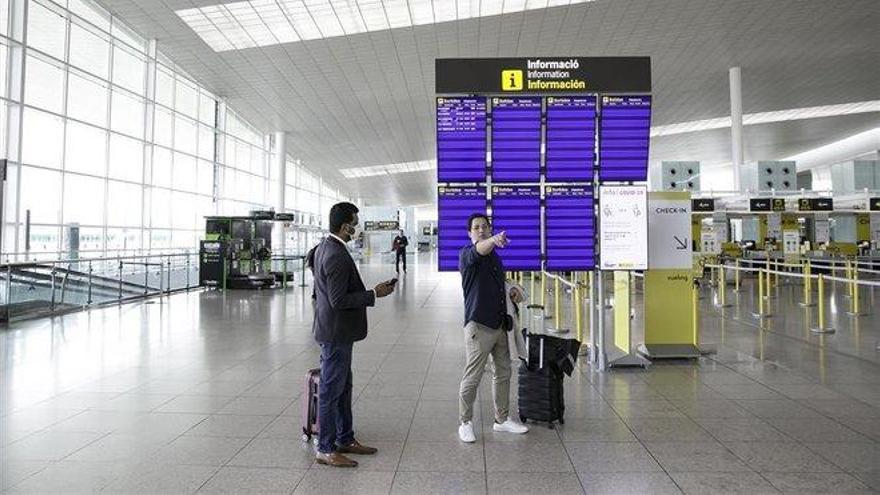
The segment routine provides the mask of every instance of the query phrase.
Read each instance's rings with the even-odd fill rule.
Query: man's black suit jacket
[[[313,264],[315,304],[313,331],[316,341],[345,343],[363,340],[367,334],[367,320],[366,307],[375,305],[375,293],[366,289],[353,260],[343,243],[338,239],[328,236],[315,248]]]

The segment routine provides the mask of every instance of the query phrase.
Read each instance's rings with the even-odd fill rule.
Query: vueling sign
[[[527,59],[527,71],[520,69],[505,69],[501,71],[501,86],[503,91],[521,91],[525,89],[532,91],[551,90],[549,91],[586,90],[586,82],[582,79],[572,77],[572,72],[580,69],[580,62],[576,59],[555,60]]]

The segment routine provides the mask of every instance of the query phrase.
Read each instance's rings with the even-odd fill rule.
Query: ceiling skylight
[[[246,0],[236,2],[177,10],[177,15],[199,35],[213,50],[217,52],[347,35],[452,21],[567,5],[587,3],[594,0]]]
[[[436,160],[423,160],[419,161],[397,163],[375,166],[340,169],[340,173],[345,177],[349,179],[413,172],[428,170],[434,170],[436,167]]]
[[[743,125],[752,125],[846,115],[862,113],[880,112],[880,100],[871,100],[851,103],[790,109],[778,111],[762,112],[743,115]],[[728,128],[732,126],[730,117],[720,117],[711,119],[699,120],[651,127],[650,137],[666,136],[716,129]]]

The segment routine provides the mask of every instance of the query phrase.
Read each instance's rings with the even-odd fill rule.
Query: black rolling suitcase
[[[520,421],[524,423],[530,420],[550,423],[557,422],[564,425],[564,401],[562,375],[554,371],[548,366],[531,370],[524,362],[519,368],[519,382],[518,389],[519,397],[518,404]]]
[[[529,420],[543,422],[564,424],[564,398],[563,379],[565,374],[570,375],[573,371],[578,349],[580,345],[579,341],[538,334],[526,334],[525,338],[528,351],[528,360],[522,363],[519,369],[518,398],[519,417],[523,423]]]

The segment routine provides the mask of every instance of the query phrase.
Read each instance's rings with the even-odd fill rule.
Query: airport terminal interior
[[[541,494],[880,493],[880,2],[866,0],[0,0],[0,493],[215,493],[353,494],[505,493]],[[318,334],[354,335],[365,312],[368,335],[353,344],[350,397],[355,441],[378,450],[368,456],[340,443],[333,454],[323,451],[332,414],[317,405],[338,399],[341,343],[315,340]],[[473,372],[480,381],[468,424],[461,392]],[[354,204],[358,214],[338,220],[339,203]],[[509,413],[495,401],[509,386]],[[356,467],[333,465],[350,457]]]

